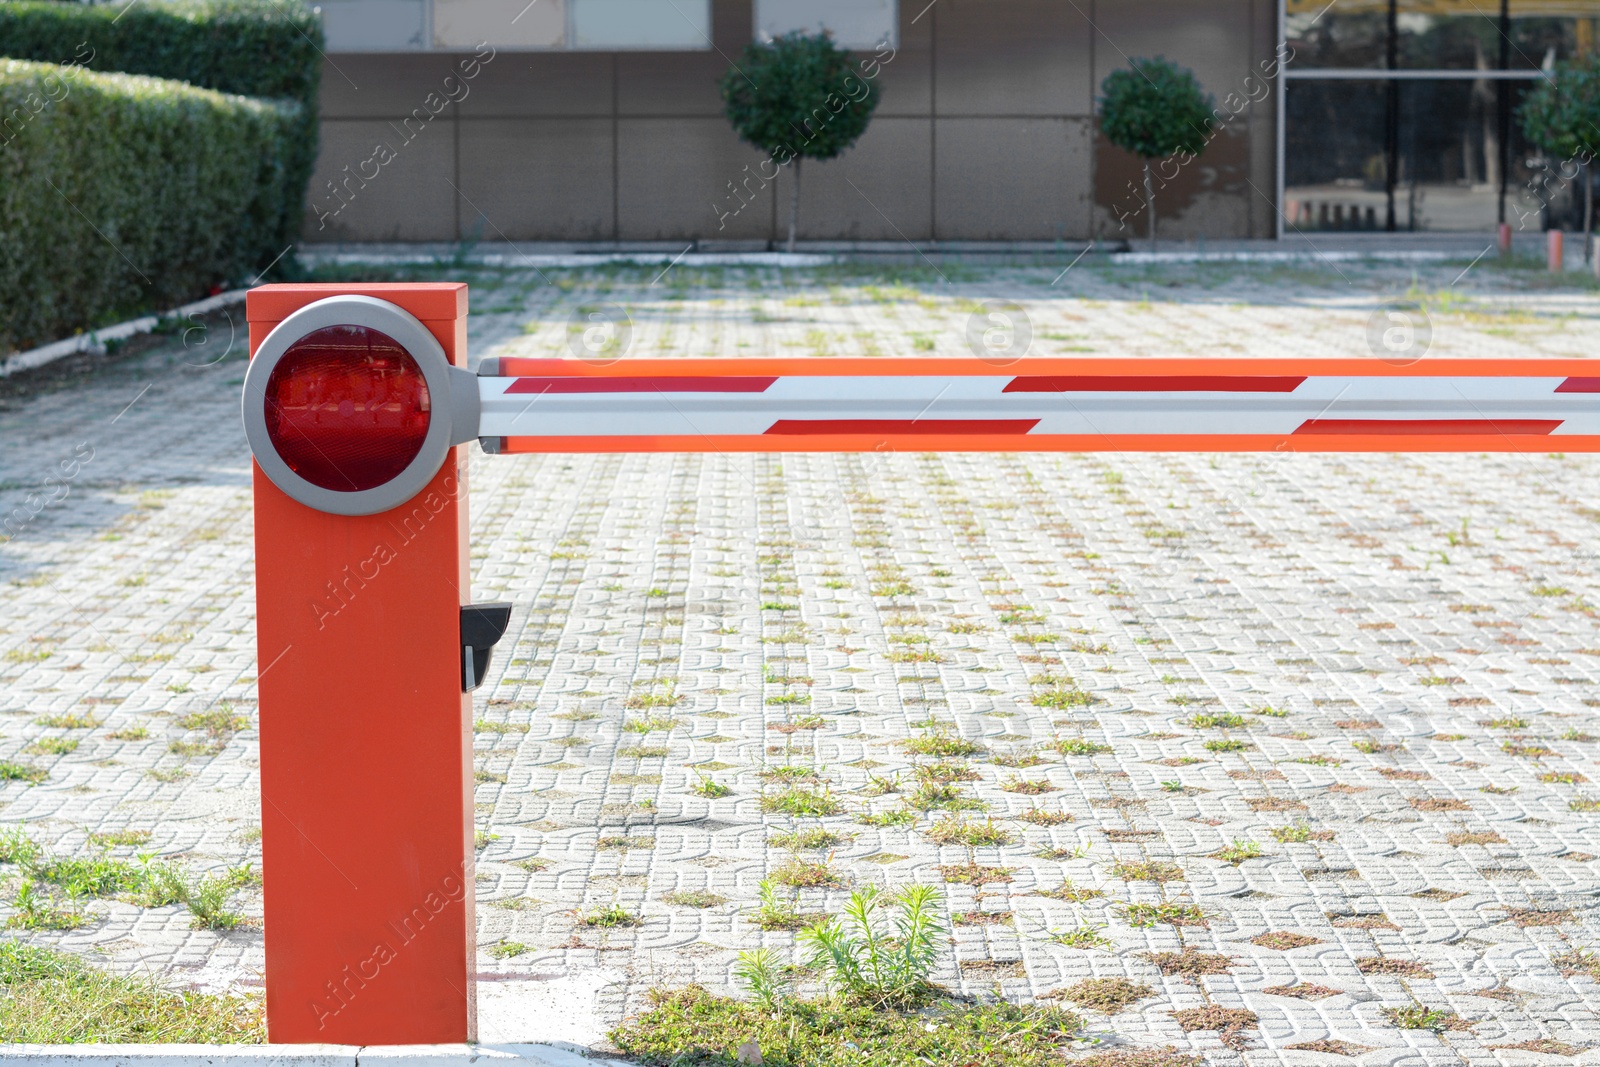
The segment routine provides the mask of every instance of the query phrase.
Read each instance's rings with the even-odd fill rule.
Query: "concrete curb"
[[[163,319],[186,318],[191,315],[208,313],[244,301],[246,289],[230,291],[176,308],[161,315],[152,315],[91,331],[27,351],[13,354],[0,361],[0,377],[39,367],[70,355],[86,352],[103,352],[106,341],[123,339],[152,331]]]
[[[1456,259],[1470,258],[1470,253],[1432,250],[1387,250],[1376,248],[1369,251],[1296,249],[1279,251],[1147,252],[1113,253],[1107,257],[1109,262],[1126,265],[1204,262],[1263,262],[1336,261],[1340,262],[1369,260],[1377,262],[1432,262]]]
[[[0,1044],[0,1062],[26,1067],[359,1067],[376,1064],[385,1067],[586,1067],[630,1067],[623,1060],[588,1057],[570,1049],[551,1045],[526,1044],[472,1045],[465,1044],[369,1046],[333,1045],[212,1045],[150,1044],[50,1045]]]
[[[580,268],[611,264],[696,266],[765,266],[802,268],[822,266],[836,262],[838,257],[832,255],[770,252],[716,253],[632,252],[628,253],[521,254],[517,253],[468,253],[460,258],[461,265],[512,268]],[[452,256],[412,251],[390,252],[319,253],[314,250],[301,251],[301,260],[309,265],[357,265],[364,264],[411,265],[455,262]]]

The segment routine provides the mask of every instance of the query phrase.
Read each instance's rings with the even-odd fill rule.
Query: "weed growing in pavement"
[[[775,869],[768,880],[774,883],[799,888],[837,887],[843,883],[839,875],[827,862],[810,862],[796,858]]]
[[[1011,833],[990,820],[982,824],[973,823],[963,817],[951,815],[941,819],[924,832],[930,840],[939,845],[965,845],[971,847],[1000,846],[1013,843],[1015,839]]]
[[[1144,861],[1120,861],[1113,864],[1110,869],[1113,876],[1126,881],[1147,881],[1161,883],[1185,879],[1184,870],[1179,866],[1170,862],[1151,860]]]
[[[768,844],[793,851],[806,850],[817,850],[834,847],[847,842],[852,839],[854,835],[841,834],[819,828],[808,829],[777,833],[768,839]]]
[[[925,812],[935,810],[958,811],[982,811],[987,809],[987,804],[980,799],[965,793],[956,785],[925,782],[905,798],[905,807]]]
[[[733,791],[731,787],[717,782],[709,776],[697,773],[698,781],[696,785],[690,788],[690,792],[709,799],[717,799],[731,795]]]
[[[770,878],[760,882],[758,887],[759,905],[755,915],[756,924],[764,930],[797,930],[813,924],[823,918],[820,914],[800,912],[795,896],[780,893],[776,883]]]
[[[594,928],[613,928],[638,926],[643,924],[642,917],[629,912],[619,904],[614,903],[583,914],[579,920],[582,925]]]
[[[861,792],[869,796],[879,796],[897,793],[900,791],[900,783],[898,774],[890,777],[869,774],[867,784]]]
[[[1210,854],[1210,857],[1238,866],[1246,860],[1256,858],[1262,855],[1261,847],[1256,843],[1235,839],[1231,844]]]
[[[1073,756],[1089,756],[1112,751],[1112,745],[1096,742],[1080,737],[1075,737],[1058,740],[1047,746],[1062,755]]]
[[[1052,932],[1048,938],[1055,943],[1083,950],[1096,950],[1109,948],[1112,944],[1111,940],[1103,934],[1103,927],[1084,925],[1071,930]]]
[[[910,808],[899,808],[877,813],[862,813],[856,816],[857,821],[865,825],[881,827],[901,827],[915,825],[919,818],[918,812]]]
[[[1307,824],[1300,821],[1290,826],[1274,828],[1271,832],[1271,836],[1280,843],[1301,843],[1309,841],[1318,841],[1333,840],[1336,832],[1328,830],[1314,830]]]
[[[927,980],[937,959],[941,937],[945,928],[938,915],[944,899],[934,887],[911,883],[886,899],[875,886],[853,891],[841,913],[801,932],[799,941],[806,952],[806,965],[819,971],[829,986],[847,997],[886,1006],[901,1006],[918,1003],[934,991]],[[883,917],[884,910],[892,910],[892,917]]]
[[[689,907],[700,909],[714,907],[727,902],[727,898],[718,894],[703,890],[678,890],[663,894],[661,899],[665,902],[676,906]]]
[[[981,744],[963,738],[937,734],[932,734],[906,740],[901,743],[903,748],[910,753],[940,759],[975,757],[986,751]]]
[[[631,719],[624,723],[623,727],[625,731],[642,734],[658,731],[669,731],[683,724],[682,720],[669,716],[651,715],[638,719]]]
[[[1383,1009],[1383,1014],[1392,1024],[1401,1029],[1438,1031],[1470,1029],[1470,1024],[1454,1013],[1443,1009],[1435,1009],[1418,1004],[1405,1007],[1393,1007]]]
[[[1148,903],[1129,903],[1124,906],[1124,917],[1131,927],[1150,927],[1158,925],[1170,925],[1178,927],[1203,927],[1207,925],[1207,920],[1199,906],[1193,904],[1171,903],[1154,904]]]
[[[1189,725],[1197,729],[1242,727],[1246,724],[1242,716],[1236,713],[1217,713],[1215,714],[1196,714],[1188,720]]]
[[[798,816],[823,817],[836,815],[843,811],[843,806],[835,796],[826,789],[816,790],[792,787],[781,791],[764,795],[761,799],[760,805],[763,812]]]
[[[954,762],[938,762],[933,764],[919,765],[913,768],[913,775],[920,782],[946,783],[960,781],[973,781],[980,780],[981,776],[967,764]]]
[[[89,729],[100,726],[102,722],[91,715],[81,715],[74,713],[65,713],[39,716],[33,720],[35,725],[49,728],[70,729]]]

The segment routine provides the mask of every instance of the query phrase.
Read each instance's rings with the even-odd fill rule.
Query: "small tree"
[[[1110,142],[1142,159],[1144,188],[1149,215],[1148,232],[1152,248],[1157,244],[1155,193],[1151,171],[1152,161],[1183,152],[1196,156],[1203,151],[1215,126],[1214,101],[1209,94],[1204,93],[1192,72],[1161,58],[1131,60],[1132,69],[1113,71],[1101,84],[1101,130]]]
[[[1600,150],[1600,57],[1590,55],[1557,64],[1551,75],[1541,80],[1528,95],[1519,113],[1526,137],[1547,155],[1577,164],[1584,192],[1584,246],[1586,263],[1592,254],[1593,206],[1591,167],[1594,157]]]
[[[865,131],[879,98],[878,86],[855,71],[848,52],[835,44],[829,35],[794,32],[766,42],[753,42],[745,47],[738,63],[727,71],[720,84],[726,115],[741,139],[768,154],[779,167],[793,161],[794,167],[787,250],[794,252],[799,210],[801,160],[808,157],[820,161],[832,159],[854,143]]]

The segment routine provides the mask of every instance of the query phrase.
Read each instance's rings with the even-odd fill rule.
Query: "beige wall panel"
[[[1111,71],[1128,67],[1127,57],[1142,58],[1160,55],[1194,71],[1203,88],[1214,95],[1220,103],[1229,92],[1244,91],[1244,81],[1258,61],[1269,56],[1256,54],[1254,21],[1275,17],[1266,4],[1252,5],[1251,0],[1208,0],[1204,4],[1186,0],[1117,0],[1111,3],[1101,1],[1095,8],[1096,23],[1106,35],[1095,43],[1094,93],[1098,96],[1100,83]]]
[[[1086,115],[1092,111],[1090,81],[1092,27],[1072,5],[1055,0],[943,0],[921,20],[933,22],[937,45],[936,102],[938,115]]]
[[[566,44],[566,0],[433,0],[434,21],[433,30],[435,47],[476,51],[481,42],[498,49],[523,48],[560,48]]]
[[[751,180],[747,207],[729,191],[729,182],[741,182],[757,171],[763,156],[735,138],[724,119],[716,118],[621,119],[618,132],[619,154],[618,180],[620,228],[622,240],[686,240],[697,238],[724,240],[768,239],[771,235],[773,186],[760,190],[759,182]]]
[[[876,59],[878,65],[877,82],[883,91],[876,114],[880,116],[925,116],[931,113],[932,101],[932,62],[933,20],[928,14],[912,24],[921,6],[913,1],[900,3],[899,43],[892,52],[862,54],[858,59],[858,70],[860,61]]]
[[[1020,119],[951,118],[937,120],[935,207],[939,240],[1045,240],[1086,237],[1089,228],[1091,195],[1090,125],[1087,119],[1024,118]]]
[[[380,120],[323,120],[320,157],[311,184],[304,231],[307,241],[434,241],[455,239],[456,193],[451,187],[455,166],[453,131],[450,118],[439,117],[407,141],[396,117],[392,123]],[[344,186],[347,203],[339,200],[327,186],[333,180]],[[394,156],[386,163],[374,149],[381,144]]]
[[[617,80],[618,108],[621,115],[679,115],[708,117],[724,115],[718,84],[729,63],[716,53],[645,53],[617,53]]]
[[[487,240],[610,240],[613,235],[613,176],[609,119],[463,119],[460,135],[460,185],[468,200],[462,205],[462,236]]]
[[[525,53],[499,52],[491,63],[484,65],[460,106],[464,116],[532,117],[537,116],[609,116],[613,109],[613,57],[605,54],[583,53]]]
[[[460,62],[471,57],[469,53],[377,54],[343,54],[334,56],[323,65],[319,98],[322,118],[371,118],[404,115],[414,108],[422,106],[429,93],[445,94],[445,78],[460,79]],[[493,66],[507,57],[502,54],[480,69],[476,81],[481,81]]]
[[[927,239],[931,220],[931,124],[928,119],[882,117],[875,120],[857,144],[838,158],[824,162],[805,161],[801,177],[800,238],[808,240],[874,240]],[[786,237],[791,193],[791,171],[786,167],[778,183],[777,197],[779,238]]]

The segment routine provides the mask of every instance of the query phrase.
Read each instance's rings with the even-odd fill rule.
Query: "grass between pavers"
[[[1074,1013],[1054,1006],[962,1003],[948,1000],[905,1011],[845,1000],[787,1001],[774,1012],[752,1002],[714,995],[699,985],[678,990],[651,993],[652,1009],[611,1032],[610,1038],[622,1051],[652,1067],[696,1063],[723,1065],[758,1062],[768,1067],[898,1067],[913,1064],[982,1064],[986,1067],[1058,1067],[1081,1021]]]
[[[0,1042],[51,1044],[88,1043],[264,1043],[266,1039],[261,997],[176,992],[162,987],[145,975],[117,975],[94,968],[75,956],[11,940],[0,941]]]

